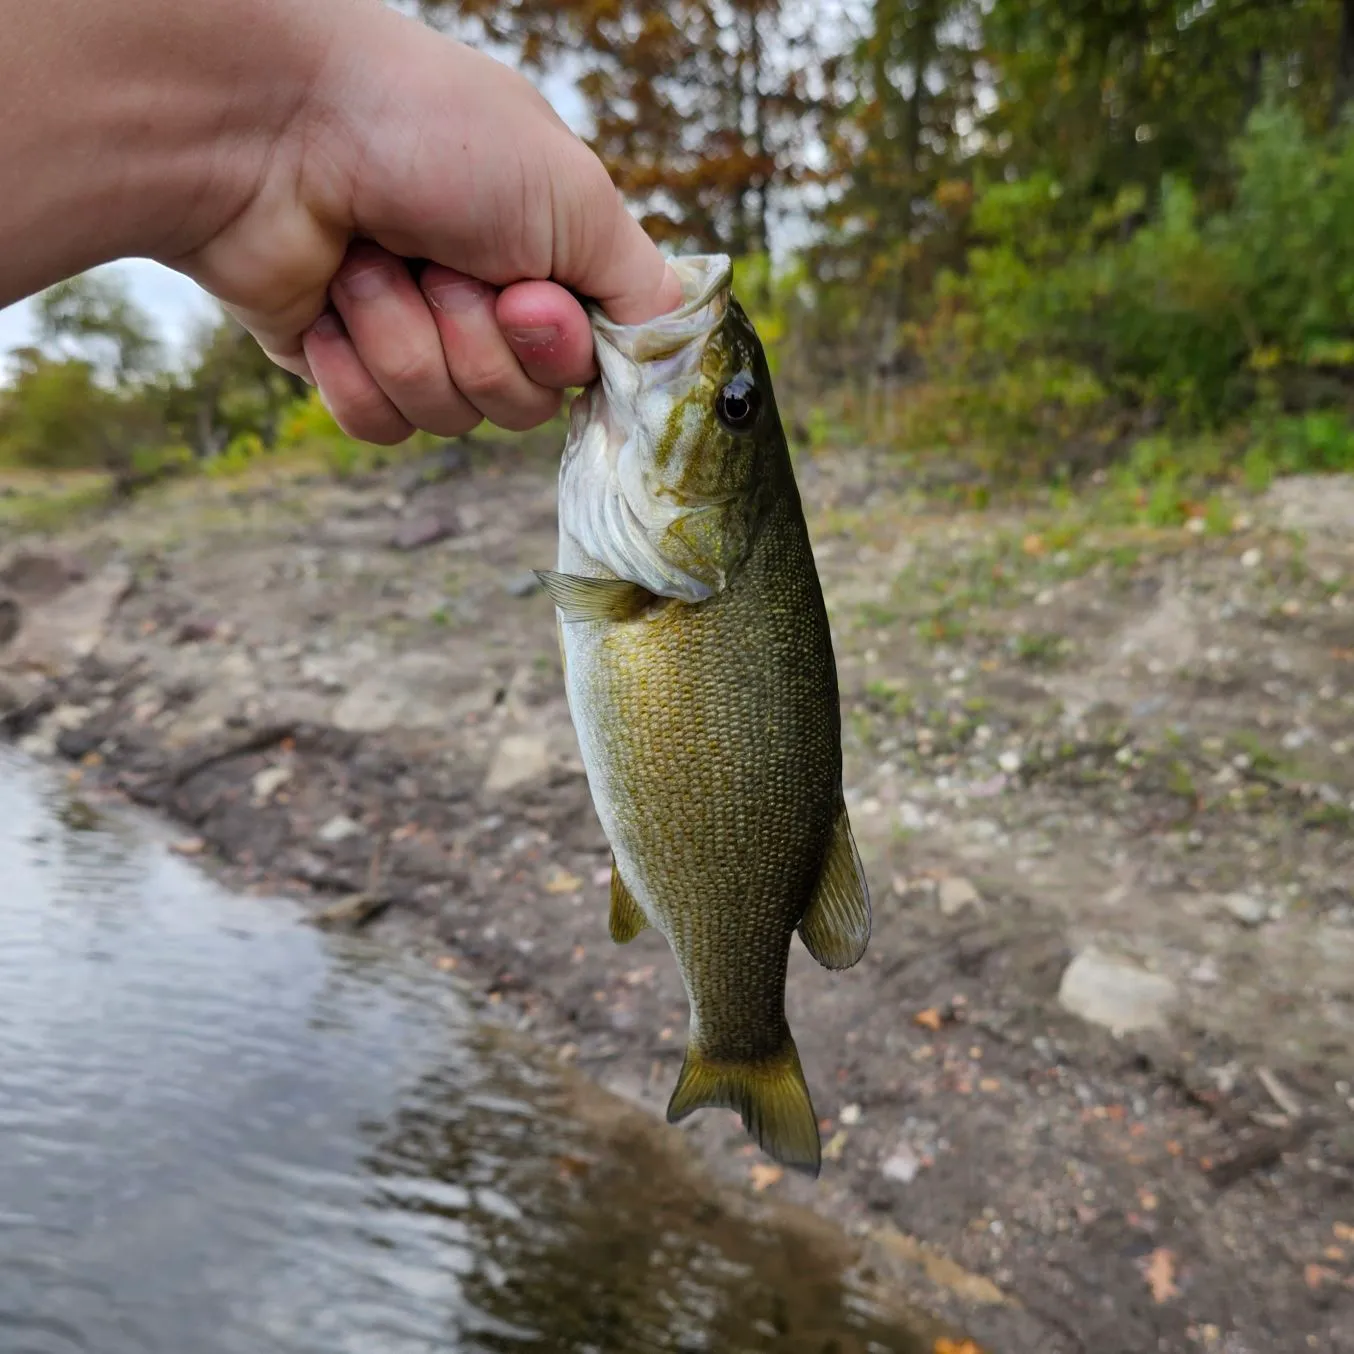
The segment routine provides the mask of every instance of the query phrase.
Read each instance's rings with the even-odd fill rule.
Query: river
[[[63,771],[34,765],[0,746],[0,1350],[9,1354],[482,1354],[526,1350],[563,1354],[782,1351],[789,1354],[929,1354],[931,1342],[849,1283],[831,1254],[801,1232],[745,1217],[673,1166],[652,1132],[607,1133],[598,1113],[579,1113],[578,1088],[543,1056],[476,1018],[461,989],[422,960],[368,938],[332,935],[307,925],[293,902],[232,895],[167,847],[161,825],[81,801]]]

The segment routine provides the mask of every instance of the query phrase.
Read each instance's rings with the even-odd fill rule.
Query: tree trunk
[[[1337,64],[1333,89],[1331,111],[1331,125],[1337,124],[1349,104],[1354,98],[1354,0],[1343,0],[1341,12],[1341,25],[1337,55]]]
[[[753,120],[753,151],[763,165],[768,155],[766,111],[761,85],[763,51],[758,20],[759,12],[755,8],[750,17],[750,34],[751,38],[749,58]],[[769,173],[759,172],[756,183],[757,201],[752,243],[754,250],[764,253],[769,249],[767,215],[769,184]]]
[[[920,181],[921,137],[927,94],[925,76],[935,54],[939,11],[937,0],[919,5],[910,37],[909,65],[913,74],[913,88],[907,100],[903,151],[907,187],[902,201],[901,239],[910,245],[916,216],[916,201],[922,185]],[[910,306],[909,288],[912,271],[905,262],[900,271],[895,320],[905,318]]]

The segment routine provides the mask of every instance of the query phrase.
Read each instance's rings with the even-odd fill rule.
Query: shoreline
[[[1310,533],[1299,577],[1280,522],[1221,542],[1176,540],[1122,574],[1115,556],[1011,599],[969,592],[949,608],[969,629],[925,648],[906,610],[953,584],[954,557],[1022,524],[918,507],[879,465],[801,473],[838,644],[853,814],[874,896],[875,934],[860,966],[830,975],[792,951],[787,1006],[824,1131],[825,1161],[817,1183],[774,1173],[733,1116],[709,1110],[670,1130],[726,1190],[806,1207],[865,1246],[865,1270],[995,1353],[1354,1350],[1354,1188],[1354,1106],[1341,1103],[1354,1055],[1336,1017],[1354,1013],[1354,928],[1341,912],[1354,861],[1336,806],[1354,795],[1348,760],[1319,761],[1354,725],[1354,667],[1333,656],[1352,625],[1321,570],[1354,568],[1354,535]],[[68,552],[83,573],[25,606],[25,630],[0,657],[19,746],[67,761],[89,790],[117,793],[181,825],[184,849],[233,887],[284,893],[418,951],[478,989],[488,1015],[528,1035],[629,1103],[660,1119],[684,1045],[685,1000],[662,938],[645,933],[622,951],[606,936],[606,856],[564,707],[549,603],[524,577],[553,558],[554,467],[502,452],[434,483],[410,485],[400,468],[360,481],[181,487],[27,550]],[[1261,727],[1260,700],[1328,722],[1293,750],[1302,769],[1233,750],[1227,712],[1241,733]],[[1117,985],[1128,993],[1135,1029],[1103,1029],[1094,999]],[[1226,676],[1197,670],[1243,638],[1249,647]],[[1071,661],[1044,662],[1043,635],[1073,639]],[[1262,578],[1284,592],[1235,603]],[[1037,551],[1008,567],[1050,568]]]

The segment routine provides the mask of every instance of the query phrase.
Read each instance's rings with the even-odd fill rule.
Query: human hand
[[[219,298],[278,364],[315,384],[340,426],[357,439],[392,445],[419,429],[450,438],[486,420],[515,431],[537,426],[558,412],[562,390],[596,376],[589,323],[567,285],[596,300],[619,322],[641,322],[676,306],[681,290],[657,249],[626,209],[599,160],[566,126],[528,81],[509,68],[371,0],[324,0],[327,44],[304,101],[277,138],[246,205],[201,244],[181,256],[162,258]]]

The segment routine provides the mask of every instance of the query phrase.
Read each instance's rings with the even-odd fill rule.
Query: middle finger
[[[560,408],[561,392],[540,386],[528,377],[505,338],[496,315],[497,289],[449,268],[429,264],[419,282],[430,303],[452,379],[459,391],[491,422],[508,430],[525,431],[547,421]]]

